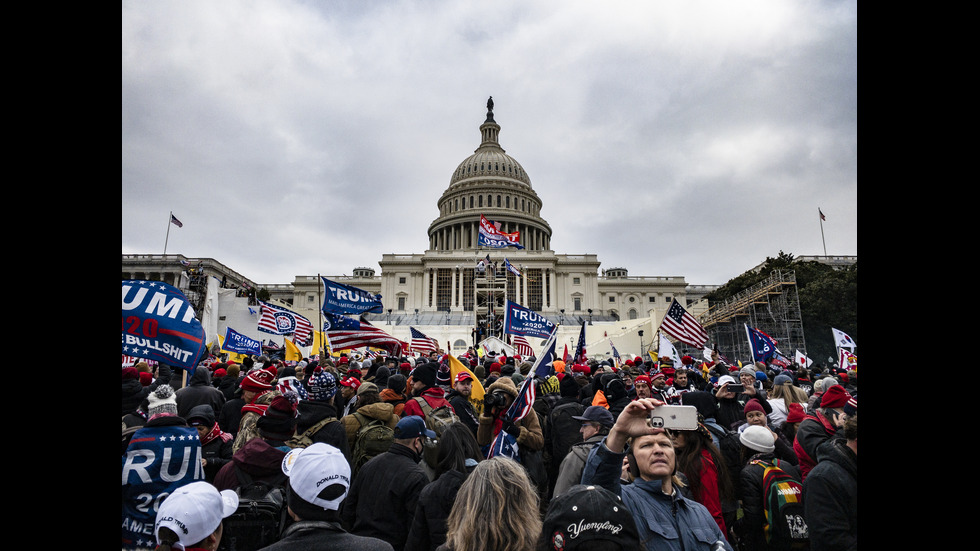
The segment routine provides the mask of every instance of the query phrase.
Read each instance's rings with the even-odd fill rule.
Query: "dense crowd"
[[[263,356],[244,358],[241,364],[213,357],[190,372],[144,362],[122,368],[122,549],[372,549],[462,551],[491,550],[656,549],[759,551],[782,549],[856,550],[857,528],[857,371],[754,364],[732,366],[716,356],[699,362],[686,355],[678,365],[635,358],[614,366],[613,361],[552,362],[547,378],[535,377],[533,358],[478,353],[472,349],[452,361],[440,351],[422,357],[366,357],[359,353],[289,363]],[[696,429],[659,428],[650,423],[651,412],[664,404],[691,406],[697,410]],[[534,401],[516,417],[511,406],[526,385],[534,385]]]

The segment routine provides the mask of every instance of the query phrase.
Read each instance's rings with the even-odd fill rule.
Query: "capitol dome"
[[[481,215],[500,225],[501,231],[509,233],[520,231],[520,244],[528,251],[550,250],[551,227],[540,216],[541,200],[531,186],[530,179],[522,166],[499,145],[498,139],[500,127],[493,119],[493,98],[488,101],[487,118],[480,127],[482,140],[475,152],[461,162],[451,176],[449,186],[438,200],[439,216],[430,225],[428,230],[430,250],[445,251],[476,249]]]

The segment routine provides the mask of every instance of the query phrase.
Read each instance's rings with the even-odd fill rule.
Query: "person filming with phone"
[[[590,452],[581,483],[601,486],[620,496],[636,523],[643,548],[650,550],[733,550],[706,507],[683,496],[680,490],[682,482],[677,476],[676,456],[671,431],[673,416],[657,415],[656,408],[667,405],[662,400],[646,398],[630,402],[616,420],[608,435]],[[628,460],[633,482],[624,486],[620,482],[624,457]]]

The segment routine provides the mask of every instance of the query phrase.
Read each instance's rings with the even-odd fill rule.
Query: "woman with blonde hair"
[[[779,429],[786,419],[788,412],[789,404],[794,403],[799,403],[806,404],[809,397],[804,390],[794,385],[792,377],[782,372],[774,378],[772,388],[769,392],[769,397],[768,402],[771,407],[772,411],[768,416],[771,423],[775,429]]]
[[[497,456],[478,464],[459,489],[453,509],[449,516],[446,543],[440,546],[437,551],[534,551],[542,528],[537,493],[523,467],[513,459]]]

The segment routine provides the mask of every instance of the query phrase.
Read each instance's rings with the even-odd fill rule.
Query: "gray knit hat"
[[[743,430],[739,437],[742,444],[751,449],[758,452],[771,453],[775,450],[775,441],[772,432],[766,427],[755,425],[750,425]]]
[[[157,414],[166,413],[177,415],[177,409],[175,393],[172,387],[168,384],[159,385],[147,398],[148,404],[148,416],[151,417]]]

